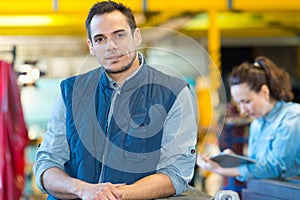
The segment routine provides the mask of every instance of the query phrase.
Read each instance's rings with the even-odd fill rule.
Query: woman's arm
[[[204,158],[199,155],[197,157],[197,165],[203,169],[206,170],[216,173],[223,176],[240,176],[240,175],[239,171],[237,167],[228,168],[224,168],[222,167],[217,163],[213,161],[208,158]]]

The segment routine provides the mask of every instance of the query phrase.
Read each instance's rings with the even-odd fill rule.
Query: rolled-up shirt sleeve
[[[61,96],[59,96],[55,103],[48,122],[47,127],[47,131],[44,133],[42,142],[36,153],[35,162],[33,168],[33,172],[36,178],[37,185],[42,192],[47,193],[42,184],[42,176],[45,171],[50,168],[55,167],[59,168],[64,170],[64,166],[65,162],[69,159],[69,155],[70,151],[66,138],[65,111],[66,112],[64,103]]]
[[[241,176],[237,178],[244,181],[251,178],[279,178],[299,175],[299,155],[299,146],[300,126],[299,121],[300,117],[298,107],[294,108],[296,109],[284,110],[279,113],[276,112],[276,120],[257,120],[250,126],[249,155],[250,157],[256,159],[256,163],[252,164],[240,165],[238,169]]]
[[[196,158],[196,154],[197,130],[197,125],[195,107],[194,100],[192,95],[189,89],[186,86],[179,94],[174,104],[169,112],[166,120],[164,126],[162,141],[161,155],[159,163],[157,167],[157,172],[166,174],[170,178],[175,189],[177,195],[187,190],[188,184],[191,180],[193,176]]]

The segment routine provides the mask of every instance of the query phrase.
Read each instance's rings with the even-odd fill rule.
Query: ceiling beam
[[[286,35],[294,34],[298,34],[300,29],[300,0],[193,0],[188,2],[184,0],[174,0],[170,1],[156,0],[116,0],[132,8],[137,17],[140,26],[158,26],[176,18],[180,18],[183,14],[190,14],[194,15],[205,12],[211,9],[216,10],[220,13],[229,9],[242,11],[244,12],[231,12],[231,21],[227,20],[227,24],[222,21],[220,25],[223,34],[224,32],[233,33],[235,30],[239,34],[246,32],[245,28],[263,28],[261,32],[265,33],[269,32],[271,35],[280,35],[281,31],[277,31],[273,34],[271,32],[275,30],[286,30]],[[85,35],[84,22],[89,9],[97,0],[4,0],[0,0],[0,34],[3,35],[65,35]],[[207,31],[208,24],[207,19],[195,19],[195,30],[189,30],[192,32],[197,32]],[[25,21],[31,18],[49,18],[49,23],[37,25],[38,20],[34,20],[31,25]],[[8,23],[2,23],[6,16],[11,18]],[[246,10],[251,10],[254,14],[247,14]],[[251,29],[249,31],[254,33],[259,31]],[[18,21],[18,17],[25,18]],[[228,29],[229,31],[223,31],[222,29]],[[57,5],[53,8],[55,2]],[[264,11],[270,11],[268,14]],[[269,28],[270,31],[265,31]]]
[[[246,11],[300,11],[300,1],[298,0],[232,0],[233,8],[233,9],[237,10]]]

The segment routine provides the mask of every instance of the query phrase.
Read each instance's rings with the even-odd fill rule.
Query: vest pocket
[[[145,115],[140,115],[132,118],[131,123],[130,121],[126,137],[125,147],[125,151],[124,153],[125,157],[128,161],[132,161],[137,162],[144,160],[146,157],[145,152],[146,154],[147,127],[144,122],[145,118]]]

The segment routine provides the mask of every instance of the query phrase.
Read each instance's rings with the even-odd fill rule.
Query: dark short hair
[[[93,5],[89,12],[85,22],[88,38],[91,40],[91,34],[90,25],[92,18],[96,15],[101,15],[106,13],[110,13],[117,10],[118,11],[120,11],[127,19],[129,25],[132,31],[133,32],[136,28],[137,27],[132,11],[129,7],[127,7],[120,3],[117,3],[113,1],[101,1],[103,2],[99,2]]]

